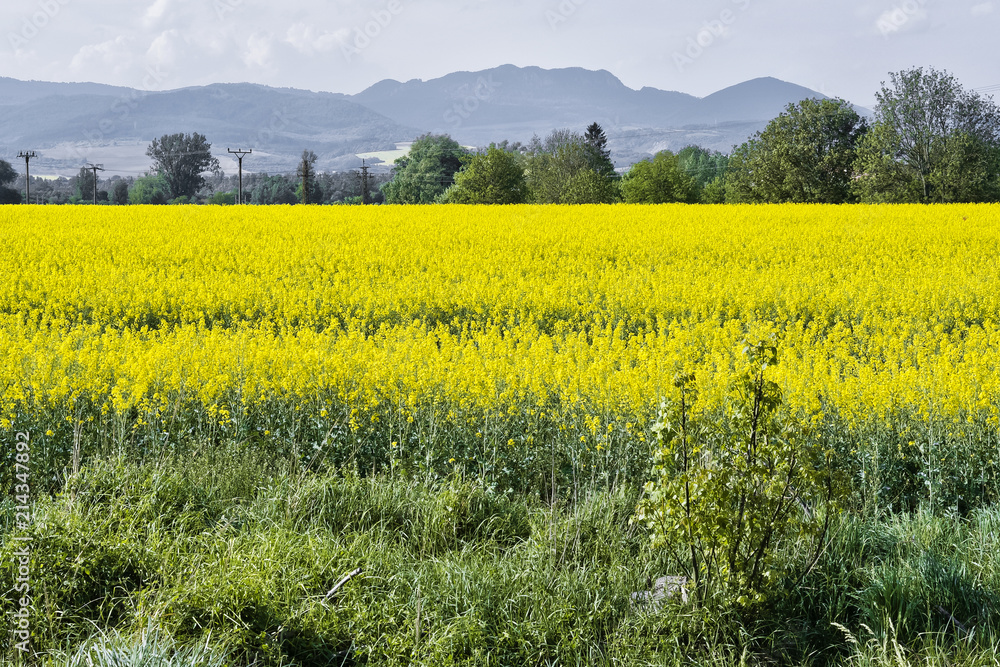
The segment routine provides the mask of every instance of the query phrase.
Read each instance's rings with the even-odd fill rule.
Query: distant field
[[[502,488],[533,488],[549,483],[553,468],[606,480],[641,479],[650,465],[645,431],[677,372],[693,372],[699,380],[701,410],[728,411],[745,337],[772,336],[780,348],[780,365],[772,371],[794,413],[837,449],[860,488],[885,502],[967,504],[995,497],[999,465],[995,451],[1000,400],[1000,207],[809,207],[526,207],[215,208],[10,208],[2,212],[4,277],[0,280],[0,337],[3,428],[45,432],[53,452],[68,451],[78,422],[89,448],[118,443],[150,451],[182,432],[312,447],[301,455],[371,470],[418,466],[442,475],[456,468],[477,473]],[[880,488],[871,475],[892,481]]]

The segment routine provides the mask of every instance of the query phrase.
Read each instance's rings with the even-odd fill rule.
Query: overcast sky
[[[554,68],[576,66],[610,71],[632,88],[649,86],[701,96],[754,77],[773,76],[869,107],[887,72],[922,65],[950,71],[969,89],[1000,88],[1000,0],[315,0],[3,0],[0,4],[0,75],[23,79],[102,82],[155,91],[218,82],[247,82],[353,94],[386,77],[399,80],[435,78],[452,71],[485,69],[507,63]]]

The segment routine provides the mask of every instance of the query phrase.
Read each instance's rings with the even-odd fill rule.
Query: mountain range
[[[525,142],[558,128],[580,130],[596,120],[605,130],[616,166],[624,167],[664,149],[676,150],[690,144],[727,152],[764,126],[790,103],[823,94],[769,77],[740,83],[703,98],[647,87],[637,90],[627,87],[610,72],[572,68],[551,70],[506,65],[478,72],[456,72],[433,80],[384,80],[355,95],[271,87],[254,84],[216,84],[165,91],[148,91],[91,83],[53,83],[0,78],[0,158],[13,162],[20,150],[34,150],[40,156],[31,163],[32,173],[72,175],[86,162],[104,163],[106,174],[138,175],[150,167],[144,151],[153,138],[176,132],[204,133],[228,173],[234,169],[226,148],[252,148],[254,152],[243,162],[247,170],[272,173],[294,171],[304,148],[316,152],[320,170],[340,170],[360,167],[358,154],[388,151],[427,132],[447,133],[465,146],[483,146],[506,139]]]

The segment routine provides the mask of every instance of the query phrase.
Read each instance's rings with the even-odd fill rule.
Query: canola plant
[[[0,433],[30,432],[58,471],[73,449],[117,448],[141,454],[179,447],[183,440],[226,438],[313,462],[409,472],[478,474],[504,489],[545,484],[549,478],[639,482],[650,466],[649,427],[679,374],[694,374],[699,384],[699,410],[725,418],[732,405],[746,340],[769,338],[779,346],[780,364],[768,371],[781,388],[786,407],[828,447],[870,501],[905,506],[928,501],[957,506],[995,498],[1000,422],[1000,207],[992,205],[914,206],[620,206],[235,207],[0,207],[0,261]]]

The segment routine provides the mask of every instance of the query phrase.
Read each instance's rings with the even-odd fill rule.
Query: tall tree
[[[656,154],[652,160],[644,160],[634,164],[621,180],[622,197],[626,203],[656,204],[681,202],[686,203],[694,203],[698,201],[698,185],[694,178],[681,168],[679,158],[670,151],[664,150]]]
[[[315,167],[315,162],[318,160],[316,154],[310,150],[303,150],[302,157],[297,169],[297,176],[300,182],[297,192],[299,202],[302,204],[310,204],[319,203],[320,199],[317,189]]]
[[[434,135],[428,134],[420,137],[412,145],[407,156],[396,159],[393,171],[393,179],[381,188],[388,204],[429,204],[438,199],[455,181],[455,175],[463,165],[463,156],[467,154],[466,150],[448,135]]]
[[[18,173],[9,162],[0,159],[0,204],[14,204],[21,203],[22,199],[21,195],[17,190],[5,186],[15,181],[18,177]]]
[[[526,203],[530,195],[525,179],[524,169],[519,155],[491,145],[486,151],[471,156],[464,168],[455,175],[455,184],[444,193],[442,201],[446,203],[479,204],[517,204]]]
[[[838,99],[807,99],[795,104],[789,104],[785,111],[733,152],[729,159],[725,185],[727,201],[752,203],[781,202],[843,203],[852,200],[852,169],[858,142],[867,130],[867,125],[848,102]]]
[[[1000,111],[996,104],[973,91],[966,91],[950,73],[932,69],[916,68],[890,74],[890,84],[883,83],[877,95],[872,130],[860,144],[855,169],[858,173],[855,189],[861,200],[871,202],[936,202],[991,201],[1000,197]]]
[[[597,171],[594,161],[595,152],[584,136],[576,132],[565,130],[555,130],[543,141],[536,136],[532,140],[528,148],[526,168],[526,179],[533,201],[537,203],[611,203],[618,200],[617,188],[607,170]],[[597,178],[582,174],[586,171],[592,172]]]
[[[611,153],[607,146],[607,138],[603,129],[598,123],[594,121],[586,130],[584,136],[590,163],[592,169],[599,174],[610,178],[615,175],[614,165],[611,159]]]
[[[154,160],[153,169],[164,177],[168,186],[171,199],[182,197],[192,198],[205,183],[202,173],[219,170],[219,162],[211,153],[211,146],[204,135],[179,133],[164,136],[154,140],[147,150],[147,155]]]
[[[129,202],[129,190],[128,183],[124,178],[116,180],[112,189],[111,198],[111,202],[116,205],[127,205]]]

